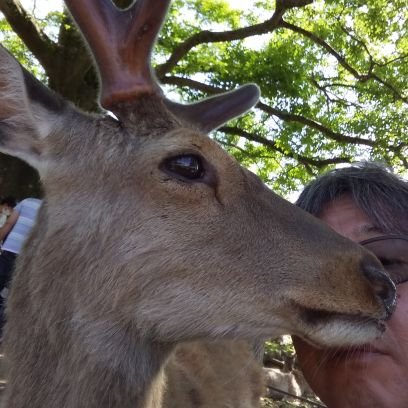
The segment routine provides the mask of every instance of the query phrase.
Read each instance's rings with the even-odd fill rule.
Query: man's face
[[[302,369],[308,382],[329,408],[406,408],[408,404],[408,281],[397,286],[398,296],[398,302],[396,310],[391,318],[387,323],[387,330],[380,339],[364,347],[343,349],[316,349],[298,338],[294,338],[294,343]],[[319,217],[340,234],[356,242],[360,242],[383,234],[375,228],[366,215],[357,207],[349,196],[345,195],[327,206]]]

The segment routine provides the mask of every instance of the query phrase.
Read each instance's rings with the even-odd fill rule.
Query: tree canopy
[[[249,8],[237,9],[225,0],[173,0],[156,46],[153,58],[156,75],[172,98],[187,102],[235,88],[244,83],[253,82],[259,85],[262,96],[258,105],[247,114],[228,123],[212,135],[242,163],[261,176],[276,191],[287,196],[317,174],[331,167],[363,159],[376,159],[391,165],[399,172],[408,171],[408,84],[408,13],[407,0],[314,0],[254,0]],[[0,22],[2,41],[23,64],[51,87],[87,111],[96,110],[97,81],[91,59],[69,17],[64,11],[51,11],[43,20],[27,11],[18,0],[0,0],[0,10],[5,17]],[[16,167],[11,168],[9,158],[2,156],[0,164],[0,176],[4,178],[4,171],[19,173]],[[17,182],[36,188],[35,180],[24,171]],[[122,6],[126,6],[129,0],[116,0]]]

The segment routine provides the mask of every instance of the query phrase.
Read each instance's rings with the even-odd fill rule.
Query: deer
[[[4,351],[9,364],[8,381],[3,406],[10,408],[155,408],[162,407],[166,365],[183,345],[201,342],[216,346],[218,341],[243,341],[252,344],[286,333],[295,334],[318,346],[333,346],[364,343],[380,336],[395,305],[395,287],[374,255],[346,239],[270,190],[262,181],[225,152],[207,133],[249,110],[260,98],[258,86],[250,84],[189,105],[168,100],[152,72],[151,54],[171,0],[138,0],[125,10],[117,8],[110,0],[65,0],[67,6],[90,49],[99,74],[101,114],[84,113],[31,76],[4,47],[0,49],[0,151],[26,161],[39,172],[45,193],[36,225],[17,260],[7,305]]]
[[[161,408],[193,408],[197,407],[204,408],[259,408],[261,404],[261,398],[268,395],[267,380],[258,355],[254,349],[254,345],[244,341],[223,340],[221,341],[196,341],[179,344],[174,350],[164,366],[161,400]]]

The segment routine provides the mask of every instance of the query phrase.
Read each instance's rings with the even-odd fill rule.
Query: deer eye
[[[167,173],[171,173],[177,177],[190,180],[195,180],[203,178],[205,172],[203,163],[202,159],[198,155],[190,154],[185,154],[172,157],[168,158],[163,162],[162,167]]]

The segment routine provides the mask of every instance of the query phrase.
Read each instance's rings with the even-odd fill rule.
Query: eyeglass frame
[[[394,239],[401,239],[407,241],[408,241],[408,235],[398,234],[386,234],[382,235],[374,237],[361,241],[360,241],[357,243],[363,246],[370,243],[383,240]]]
[[[384,234],[361,241],[358,242],[358,244],[363,246],[364,247],[368,244],[380,241],[383,241],[393,239],[402,240],[408,242],[408,235],[400,234]],[[398,282],[397,282],[390,276],[393,281],[397,285],[408,282],[408,277],[402,281]],[[378,257],[376,253],[370,250],[370,248],[366,248],[371,252],[377,257]],[[384,265],[385,269],[387,270],[386,266]]]

